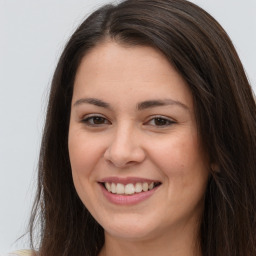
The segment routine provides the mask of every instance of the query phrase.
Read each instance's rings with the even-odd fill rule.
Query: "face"
[[[203,198],[207,184],[209,164],[206,156],[202,148],[196,125],[192,96],[186,83],[161,53],[151,47],[141,46],[125,46],[112,42],[104,42],[93,49],[83,58],[76,75],[72,101],[69,134],[69,150],[73,179],[78,195],[84,204],[98,222],[104,229],[106,235],[126,239],[145,239],[163,235],[167,235],[180,230],[194,230],[197,224],[203,209]]]

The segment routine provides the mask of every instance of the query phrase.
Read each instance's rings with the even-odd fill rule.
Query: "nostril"
[[[126,139],[115,138],[111,144],[108,147],[104,153],[104,159],[115,166],[119,168],[121,168],[129,166],[140,163],[141,162],[145,159],[145,155],[146,155],[142,147],[135,141],[131,141],[126,138]],[[124,136],[123,134],[121,137]]]

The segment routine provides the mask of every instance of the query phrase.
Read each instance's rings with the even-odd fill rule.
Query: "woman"
[[[238,56],[228,36],[218,23],[207,13],[192,3],[182,0],[127,0],[115,6],[109,5],[102,7],[85,20],[73,35],[66,46],[56,69],[52,84],[39,162],[38,191],[31,220],[31,238],[33,243],[33,232],[36,222],[40,222],[41,232],[39,236],[39,255],[101,255],[194,255],[215,256],[256,255],[255,237],[256,233],[255,203],[256,193],[256,110],[253,94]]]

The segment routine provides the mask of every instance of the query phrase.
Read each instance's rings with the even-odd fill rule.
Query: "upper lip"
[[[150,179],[146,178],[136,177],[124,177],[126,178],[121,177],[117,177],[113,176],[114,177],[107,177],[100,180],[98,181],[101,183],[107,183],[105,182],[112,183],[116,183],[124,184],[124,185],[132,183],[133,184],[137,183],[141,183],[145,182],[150,183],[154,182],[155,183],[162,183],[158,180]]]

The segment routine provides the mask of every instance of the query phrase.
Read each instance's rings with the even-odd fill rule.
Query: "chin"
[[[149,239],[154,233],[155,235],[155,230],[152,225],[152,221],[151,224],[147,223],[143,223],[142,221],[138,222],[137,222],[133,220],[126,220],[125,222],[119,223],[109,223],[103,227],[106,233],[113,237],[124,239],[132,241],[133,240],[140,240]]]

